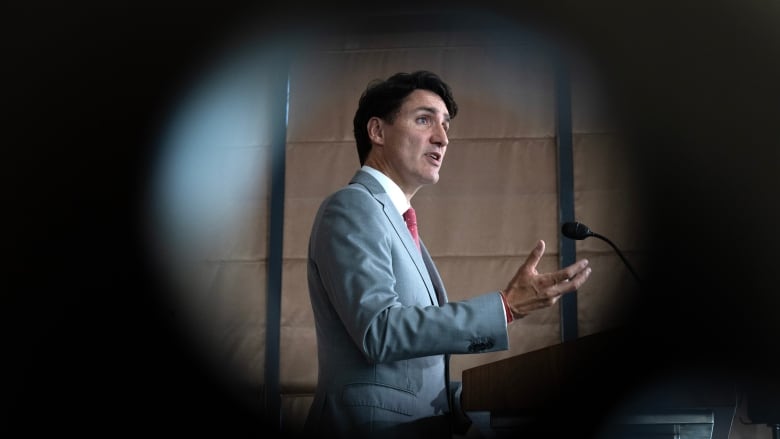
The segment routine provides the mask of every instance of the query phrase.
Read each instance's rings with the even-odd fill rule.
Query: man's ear
[[[373,117],[369,119],[367,126],[367,130],[369,138],[373,144],[382,146],[384,143],[384,123],[379,117]]]

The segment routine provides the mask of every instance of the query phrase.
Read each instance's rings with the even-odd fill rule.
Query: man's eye
[[[429,123],[429,118],[426,116],[421,116],[416,119],[417,123],[425,124]]]

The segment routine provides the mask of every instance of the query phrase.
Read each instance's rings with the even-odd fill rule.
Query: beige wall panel
[[[541,138],[537,139],[505,139],[492,141],[482,140],[451,140],[440,175],[438,184],[422,188],[418,194],[426,194],[430,196],[475,195],[480,194],[514,196],[524,194],[557,193],[556,147],[554,138]]]
[[[317,198],[307,198],[289,199],[285,200],[285,206],[284,245],[284,259],[303,259],[307,258],[308,242],[315,215],[322,201],[318,196]]]
[[[414,198],[421,234],[433,255],[510,255],[529,251],[538,239],[545,239],[548,247],[557,243],[557,205],[555,159],[555,146],[549,138],[498,141],[463,141],[464,145],[454,148],[448,153],[440,181],[435,185],[422,188]]]
[[[550,346],[561,342],[560,327],[560,309],[558,305],[553,307],[534,313],[509,325],[510,348],[506,356],[513,356]]]
[[[576,218],[589,226],[592,230],[609,238],[624,251],[644,248],[641,240],[647,237],[649,224],[644,221],[646,200],[641,182],[640,171],[628,153],[625,145],[614,135],[579,135],[574,137],[574,154],[575,208]],[[602,247],[595,239],[589,239],[578,243],[578,248],[587,251]]]
[[[574,140],[575,174],[575,206],[576,218],[586,224],[594,231],[610,239],[622,252],[641,276],[641,250],[646,247],[642,240],[647,238],[647,226],[644,221],[642,188],[638,184],[638,170],[627,153],[628,149],[618,136],[613,134],[575,135]],[[578,323],[580,335],[586,335],[617,327],[631,311],[632,300],[638,294],[636,281],[609,244],[597,238],[590,238],[576,243],[577,258],[588,257],[594,270],[590,280],[578,293]]]
[[[595,232],[604,236],[613,242],[623,252],[637,251],[647,248],[644,243],[649,237],[649,226],[641,214],[643,199],[634,194],[616,190],[608,191],[602,190],[575,193],[575,210],[577,219],[588,226]],[[603,241],[596,238],[588,238],[577,243],[578,252],[583,251],[591,252],[604,251],[611,251],[611,247]]]
[[[240,148],[196,148],[177,159],[177,168],[170,171],[165,184],[172,195],[160,209],[166,211],[158,242],[164,252],[171,252],[171,258],[184,261],[230,259],[255,259],[264,258],[266,254],[265,245],[269,171],[267,157],[269,149],[258,147]]]
[[[515,197],[491,196],[449,198],[425,197],[415,198],[415,207],[417,211],[420,235],[433,256],[470,256],[511,255],[528,252],[535,244],[537,239],[544,239],[550,252],[557,244],[558,227],[556,222],[557,208],[557,197],[553,194],[535,194]]]
[[[343,62],[345,55],[313,52],[307,52],[295,61],[290,70],[290,83],[287,139],[289,143],[312,141],[321,141],[340,142],[352,140],[352,119],[354,115],[355,105],[366,82],[363,75],[358,75],[348,69],[352,67]]]
[[[398,71],[408,71],[414,69],[430,69],[436,71],[441,71],[443,53],[441,49],[416,48],[399,51],[333,52],[307,52],[298,58],[291,69],[288,138],[288,142],[321,141],[350,141],[354,140],[352,122],[359,97],[369,82],[379,78],[385,78]]]
[[[204,271],[210,272],[214,275],[199,294],[189,297],[189,303],[195,307],[193,327],[200,335],[209,351],[213,353],[219,364],[237,370],[234,375],[254,384],[261,384],[263,380],[265,345],[265,305],[266,270],[265,261],[259,262],[214,262],[202,267]]]
[[[287,165],[285,195],[284,258],[303,258],[307,256],[308,239],[315,215],[323,199],[332,192],[346,185],[359,167],[356,149],[353,142],[317,143],[287,143]]]
[[[233,148],[225,150],[224,164],[221,170],[220,180],[224,183],[226,199],[231,200],[256,201],[269,199],[271,165],[270,160],[270,147],[247,147],[245,148]]]
[[[323,198],[342,186],[346,185],[360,166],[356,148],[354,140],[345,142],[288,143],[286,152],[287,168],[291,171],[286,173],[285,194],[286,199],[319,197]]]
[[[268,194],[270,173],[267,147],[248,146],[219,149],[214,155],[213,165],[217,169],[215,179],[220,182],[212,188],[222,195],[207,198],[209,203],[203,207],[206,219],[200,234],[192,239],[204,241],[203,253],[184,256],[203,258],[197,271],[208,277],[199,277],[200,286],[192,286],[181,299],[193,303],[192,326],[217,365],[229,369],[231,376],[257,386],[262,385],[265,365],[265,319]]]
[[[243,381],[256,388],[260,388],[264,383],[265,363],[266,330],[265,325],[251,324],[247,322],[237,322],[231,332],[226,334],[224,343],[225,347],[224,360],[219,363],[224,367],[232,368],[234,372],[230,376],[235,379]],[[265,314],[264,309],[261,314]]]
[[[256,201],[235,201],[227,203],[227,211],[231,213],[223,218],[221,226],[214,232],[216,244],[213,253],[209,255],[208,260],[241,261],[262,261],[267,257],[268,215],[268,205],[266,200]]]
[[[370,80],[384,78],[396,72],[429,69],[441,75],[453,88],[453,93],[461,111],[451,127],[452,138],[552,137],[554,133],[554,85],[550,65],[540,64],[538,55],[524,53],[520,48],[501,46],[491,47],[424,48],[410,48],[394,51],[383,50],[344,52],[310,52],[299,58],[293,67],[291,77],[288,141],[349,141],[353,139],[351,123],[359,97]]]
[[[316,332],[314,327],[296,327],[282,326],[280,333],[280,384],[282,393],[313,393],[316,384],[318,368],[317,363],[316,338]]]
[[[308,292],[306,273],[306,259],[286,259],[283,265],[283,282],[280,343],[280,381],[283,393],[302,393],[313,392],[316,385],[317,375],[317,356],[316,333]]]
[[[553,72],[549,64],[539,55],[522,47],[504,46],[458,48],[449,49],[442,70],[438,72],[450,85],[460,110],[452,124],[450,133],[453,139],[468,138],[493,139],[498,138],[525,138],[552,137],[555,131],[554,90]]]
[[[617,255],[613,253],[604,254],[578,253],[578,257],[587,257],[593,270],[588,282],[577,291],[578,319],[579,336],[583,336],[616,328],[621,325],[627,323],[626,319],[630,317],[634,305],[640,294],[637,283]]]
[[[212,308],[213,316],[221,321],[228,323],[246,321],[252,324],[265,324],[265,315],[253,311],[257,309],[265,309],[265,299],[264,288],[266,284],[266,270],[265,261],[258,262],[220,262],[219,270],[212,289],[213,299],[217,299]]]
[[[281,326],[314,327],[313,314],[310,303],[307,279],[307,259],[286,259],[283,263],[283,269],[281,307],[282,307],[281,318]],[[284,345],[281,349],[285,349]]]

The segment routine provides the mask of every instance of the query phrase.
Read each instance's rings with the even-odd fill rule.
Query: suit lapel
[[[448,302],[448,298],[444,286],[444,284],[435,266],[432,258],[421,240],[422,258],[429,274],[440,306]]]
[[[350,182],[352,184],[359,184],[367,188],[368,190],[383,207],[384,214],[392,228],[403,244],[414,263],[426,287],[429,298],[432,304],[436,305],[442,303],[438,297],[438,289],[434,289],[432,278],[434,276],[429,269],[427,261],[424,261],[423,254],[419,251],[410,234],[402,217],[398,212],[390,199],[379,182],[366,172],[358,171]],[[433,272],[441,285],[441,281],[434,268]],[[424,253],[429,260],[430,258],[426,249]]]

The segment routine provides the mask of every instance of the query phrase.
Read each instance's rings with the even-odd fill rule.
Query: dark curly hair
[[[450,87],[438,76],[430,71],[421,70],[410,73],[397,73],[385,80],[375,80],[371,82],[363,93],[359,101],[359,105],[353,120],[354,135],[356,140],[358,154],[361,166],[365,163],[372,146],[368,133],[367,124],[370,118],[378,117],[392,123],[406,97],[415,90],[420,89],[431,91],[441,97],[445,104],[451,119],[457,114],[457,105],[453,97]]]

